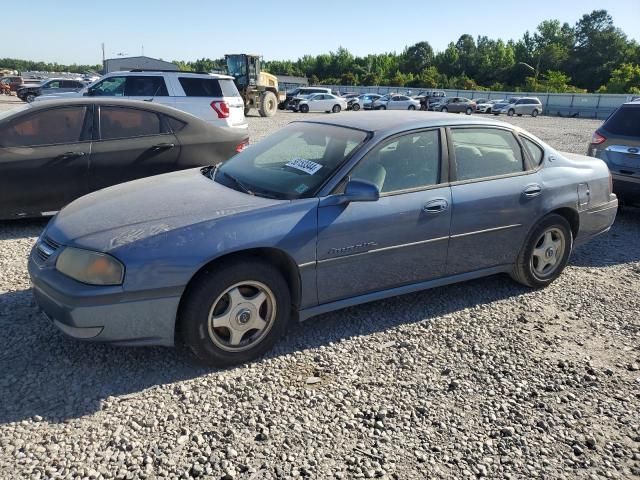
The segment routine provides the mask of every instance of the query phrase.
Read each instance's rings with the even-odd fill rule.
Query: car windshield
[[[292,199],[312,197],[330,176],[367,138],[367,133],[360,130],[329,125],[301,122],[294,122],[257,144],[253,145],[224,163],[217,170],[214,177],[215,181],[231,188],[260,196],[282,199]]]

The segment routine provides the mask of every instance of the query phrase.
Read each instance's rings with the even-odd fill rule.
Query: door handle
[[[65,160],[82,157],[86,155],[86,153],[84,152],[66,152],[58,157],[61,160]]]
[[[536,184],[533,184],[526,186],[524,190],[523,189],[523,194],[527,197],[535,197],[541,194],[542,192],[542,188],[540,185]]]
[[[433,214],[440,213],[448,209],[449,205],[448,201],[445,199],[435,199],[430,201],[423,206],[423,211],[427,213],[431,213]]]
[[[150,148],[154,151],[159,151],[171,149],[175,147],[175,144],[171,143],[163,143],[161,144],[156,145]]]

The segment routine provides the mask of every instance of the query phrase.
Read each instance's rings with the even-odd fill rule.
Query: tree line
[[[276,75],[305,76],[311,84],[415,87],[478,90],[625,93],[640,93],[640,45],[615,26],[612,18],[606,10],[596,10],[585,15],[573,26],[556,20],[544,20],[533,33],[528,31],[517,41],[507,41],[481,36],[462,35],[455,43],[451,42],[444,51],[436,52],[426,40],[407,47],[400,54],[396,52],[355,56],[342,46],[336,51],[314,56],[306,55],[296,60],[273,60],[264,62],[264,69]],[[18,70],[61,71],[80,73],[89,70],[101,71],[101,65],[64,65],[4,58],[0,60],[0,67]],[[174,60],[181,71],[225,71],[225,59],[204,58],[194,61]]]

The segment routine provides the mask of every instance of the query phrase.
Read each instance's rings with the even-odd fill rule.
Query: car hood
[[[76,91],[70,92],[63,92],[56,94],[49,94],[40,96],[35,99],[38,101],[43,101],[55,99],[59,100],[69,98],[76,98],[83,97],[83,93]]]
[[[107,252],[131,243],[177,229],[208,221],[216,221],[223,218],[287,201],[269,199],[246,194],[221,185],[203,175],[200,168],[196,168],[142,179],[99,190],[76,200],[61,210],[47,228],[46,235],[59,243],[99,251]]]

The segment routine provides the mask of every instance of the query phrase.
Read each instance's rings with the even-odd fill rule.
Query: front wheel
[[[409,110],[411,111],[416,109],[417,108],[413,105],[409,105],[408,107],[408,111]]]
[[[573,237],[569,223],[563,216],[556,214],[550,214],[539,222],[529,235],[517,259],[511,274],[512,278],[523,285],[535,288],[545,287],[551,283],[561,274],[567,263],[573,247]]]
[[[333,106],[332,111],[334,113],[339,113],[341,110],[341,106],[337,104]]]
[[[261,117],[271,117],[276,114],[278,101],[276,95],[271,91],[266,90],[262,93],[259,98],[258,109]]]
[[[538,115],[538,110],[533,110],[531,114],[532,117],[537,117]]]
[[[377,107],[378,110],[386,110],[386,106],[382,105],[382,106]]]
[[[309,106],[305,104],[301,105],[300,104],[299,111],[302,113],[308,113],[309,111]]]
[[[355,111],[359,111],[361,107],[360,108],[360,104],[356,103],[352,106],[352,110]]]
[[[25,100],[27,103],[31,103],[35,100],[36,96],[35,94],[30,93],[25,96]]]
[[[468,107],[465,112],[467,116],[468,115],[471,115],[473,112],[472,108]]]
[[[507,113],[508,115],[508,116],[512,117],[514,115],[515,111],[513,109],[509,109]]]
[[[198,359],[206,364],[217,367],[223,367],[250,361],[262,355],[270,349],[285,331],[290,315],[291,300],[288,285],[279,271],[267,264],[256,261],[245,260],[225,263],[199,275],[185,294],[180,311],[180,326],[183,339]]]
[[[442,107],[440,111],[444,113],[447,113],[448,112],[448,108],[446,107]]]

